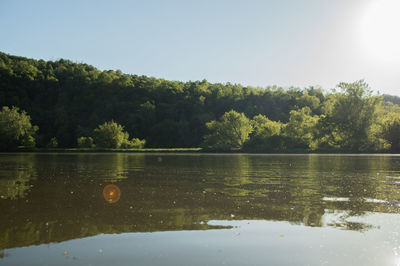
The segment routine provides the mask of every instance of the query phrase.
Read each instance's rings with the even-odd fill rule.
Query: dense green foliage
[[[123,127],[113,121],[111,121],[98,126],[99,127],[94,130],[94,140],[98,147],[105,148],[120,148],[123,142],[129,141],[129,137],[128,133],[123,131]]]
[[[249,117],[262,114],[275,121],[288,121],[289,112],[298,108],[298,104],[306,105],[313,104],[310,108],[317,113],[320,111],[313,101],[302,99],[301,103],[297,101],[306,93],[297,88],[286,90],[277,87],[265,88],[252,88],[234,84],[211,84],[206,81],[184,82],[172,81],[142,76],[124,74],[119,71],[101,71],[87,64],[79,64],[66,60],[53,61],[34,60],[0,53],[0,106],[17,106],[31,116],[34,124],[39,126],[38,147],[45,147],[52,137],[56,137],[60,147],[76,147],[78,138],[82,136],[91,136],[93,129],[107,121],[113,120],[122,125],[129,134],[140,139],[146,139],[146,147],[199,147],[207,131],[206,122],[220,118],[224,113],[232,109]],[[307,93],[314,100],[322,102],[324,97],[320,89],[310,88]]]
[[[387,151],[396,152],[400,151],[400,107],[391,103],[383,103],[382,97],[373,96],[367,84],[361,80],[353,83],[341,83],[337,86],[342,92],[327,95],[321,108],[322,112],[319,116],[308,106],[299,109],[290,111],[289,121],[285,123],[278,121],[272,121],[263,115],[256,115],[251,122],[255,131],[249,136],[249,140],[244,143],[244,151],[292,151],[296,150],[343,151]],[[210,147],[210,139],[216,144],[220,143],[206,135],[205,142]],[[223,150],[221,146],[215,145],[214,149]],[[228,129],[228,125],[220,123],[221,127]],[[214,127],[209,127],[213,132],[217,132]],[[217,122],[213,121],[208,126]],[[218,131],[223,132],[223,128]],[[318,108],[315,104],[314,109]]]
[[[53,139],[52,137],[47,145],[48,148],[57,148],[58,146],[58,141],[56,137],[53,137]]]
[[[210,134],[207,134],[204,138],[204,148],[214,150],[236,150],[241,149],[244,143],[249,139],[249,134],[254,130],[250,121],[243,113],[239,113],[233,110],[227,112],[221,117],[220,121],[213,121],[206,123],[207,128],[210,130]]]
[[[125,132],[123,126],[120,125],[113,121],[109,122],[105,122],[104,124],[98,126],[93,132],[94,140],[96,146],[102,148],[142,148],[146,142],[135,138],[129,141],[129,133]],[[90,139],[86,139],[87,145],[89,141],[90,143]]]
[[[342,92],[331,96],[324,106],[325,110],[325,114],[321,122],[321,130],[323,133],[322,140],[325,146],[351,150],[368,150],[371,144],[368,134],[372,124],[375,122],[376,108],[381,99],[380,97],[372,97],[371,92],[368,87],[363,81],[352,83],[342,83],[338,85]]]
[[[77,146],[80,148],[92,148],[94,147],[93,138],[91,137],[79,137],[77,140]]]
[[[35,146],[35,140],[34,135],[37,130],[37,126],[33,126],[30,121],[30,116],[23,111],[19,112],[19,108],[15,107],[9,108],[5,105],[0,112],[0,150],[9,150],[17,148],[18,146],[31,147]]]
[[[37,147],[46,147],[55,136],[59,147],[92,147],[97,144],[101,147],[128,148],[143,147],[145,138],[147,147],[161,148],[174,147],[205,147],[209,149],[255,151],[259,152],[297,150],[348,151],[400,151],[399,129],[399,98],[395,96],[373,96],[367,85],[362,81],[351,83],[342,83],[338,85],[338,92],[324,93],[320,88],[312,87],[303,89],[295,88],[282,89],[278,87],[256,88],[243,86],[236,84],[211,84],[205,80],[190,82],[169,81],[150,77],[124,74],[120,71],[101,71],[90,65],[74,63],[68,60],[48,61],[28,59],[0,53],[0,106],[17,106],[32,117],[32,123],[39,126]],[[105,125],[109,121],[113,121],[126,131],[115,128],[117,137],[106,140],[100,133],[100,125]],[[93,137],[94,141],[87,139],[78,140],[83,136]],[[129,140],[129,134],[138,138]]]
[[[269,151],[273,149],[273,147],[277,142],[272,140],[277,136],[281,135],[283,124],[279,122],[273,121],[269,119],[264,115],[258,115],[253,118],[252,123],[254,129],[251,135],[249,140],[244,144],[244,149],[250,151],[262,152],[263,151]]]

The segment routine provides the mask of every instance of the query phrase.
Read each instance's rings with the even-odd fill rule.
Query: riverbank
[[[276,151],[268,151],[258,152],[246,150],[218,151],[214,150],[207,150],[200,148],[154,148],[132,149],[125,149],[103,148],[35,148],[31,149],[19,148],[19,149],[8,151],[0,151],[1,152],[11,153],[16,152],[27,152],[50,153],[198,153],[219,154],[223,153],[228,154],[292,154],[361,154],[396,154],[385,151],[369,151],[359,152],[355,151],[335,150],[309,150],[295,149]]]
[[[103,148],[36,148],[32,149],[19,149],[12,151],[6,151],[9,152],[44,152],[42,153],[53,152],[66,153],[71,152],[75,153],[79,152],[86,153],[116,152],[121,153],[140,153],[144,152],[148,153],[155,152],[155,153],[160,152],[175,152],[173,153],[180,152],[188,152],[192,153],[195,152],[199,152],[203,149],[199,148],[154,148],[132,149],[123,149]]]

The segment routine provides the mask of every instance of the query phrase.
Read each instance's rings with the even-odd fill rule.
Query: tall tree
[[[236,150],[242,148],[243,144],[249,139],[249,135],[253,130],[251,122],[243,113],[239,113],[233,110],[232,110],[223,114],[219,121],[214,120],[206,123],[207,128],[209,129],[210,133],[205,136],[204,139],[203,147],[207,149],[222,150],[227,151],[232,150]]]
[[[31,147],[35,147],[35,142],[34,135],[38,128],[37,126],[33,126],[30,121],[31,120],[29,115],[27,115],[25,111],[21,111],[16,107],[11,107],[3,106],[0,112],[0,150],[8,150],[17,148],[18,146]]]
[[[292,139],[300,144],[304,144],[307,148],[315,149],[317,148],[317,144],[314,139],[316,131],[316,127],[319,120],[319,116],[312,115],[311,109],[307,106],[299,110],[292,110],[290,113],[290,117],[289,121],[285,127],[285,135],[291,137]]]
[[[256,115],[251,122],[254,130],[250,136],[250,138],[245,144],[245,150],[249,151],[262,152],[269,152],[275,148],[271,141],[271,136],[279,136],[284,125],[283,123],[275,121],[270,120],[267,116],[263,115]]]
[[[376,106],[381,101],[381,97],[372,96],[372,92],[368,86],[363,80],[352,83],[341,83],[337,86],[342,92],[330,95],[324,106],[325,112],[320,121],[320,142],[322,147],[332,147],[354,151],[360,151],[367,150],[370,144],[368,140],[368,130],[374,121]]]

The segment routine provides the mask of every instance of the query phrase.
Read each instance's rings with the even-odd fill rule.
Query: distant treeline
[[[318,87],[284,89],[276,86],[263,88],[248,87],[237,84],[212,84],[206,81],[182,82],[125,74],[118,70],[101,71],[90,65],[77,63],[62,59],[57,61],[34,60],[0,53],[0,106],[17,107],[31,117],[31,124],[39,127],[31,129],[37,147],[55,146],[62,147],[77,147],[79,138],[93,136],[94,129],[111,121],[118,123],[132,137],[146,141],[146,147],[202,147],[212,150],[239,150],[263,152],[293,150],[358,151],[400,151],[400,98],[395,96],[373,96],[364,81],[338,84],[338,92],[325,93]]]

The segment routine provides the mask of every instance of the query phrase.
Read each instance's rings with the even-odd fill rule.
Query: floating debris
[[[66,251],[65,250],[63,254],[64,256],[68,255],[68,252]]]

